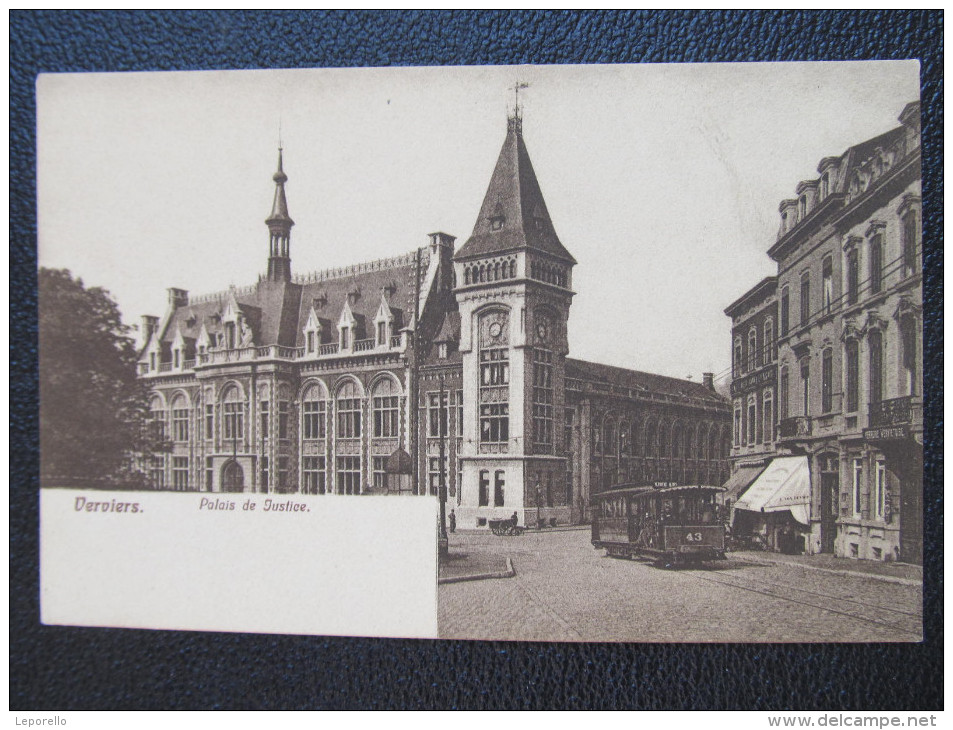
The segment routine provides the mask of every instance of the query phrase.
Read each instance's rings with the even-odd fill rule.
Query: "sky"
[[[130,325],[144,314],[163,315],[169,286],[197,295],[254,283],[267,266],[268,232],[264,221],[271,209],[279,138],[283,149],[289,211],[295,222],[290,249],[294,274],[405,254],[426,243],[428,232],[445,231],[464,243],[473,227],[503,139],[515,81],[530,84],[520,95],[524,137],[558,236],[577,261],[569,328],[570,356],[699,381],[702,371],[724,376],[730,363],[730,322],[723,309],[777,267],[765,254],[777,238],[779,201],[793,196],[798,181],[816,178],[819,160],[893,128],[904,105],[920,96],[917,61],[879,62],[476,67],[40,75],[37,84],[38,138],[39,266],[68,268],[88,285],[108,288]]]

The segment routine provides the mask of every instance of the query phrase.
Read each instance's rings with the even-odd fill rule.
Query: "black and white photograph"
[[[40,608],[44,624],[262,633],[552,642],[920,642],[923,637],[923,310],[919,63],[913,60],[860,62],[523,66],[48,74],[37,80],[37,149],[40,436]]]

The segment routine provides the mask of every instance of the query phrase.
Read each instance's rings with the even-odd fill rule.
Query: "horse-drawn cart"
[[[506,519],[492,519],[488,521],[488,525],[493,534],[501,536],[521,536],[525,528],[518,525],[512,517]]]

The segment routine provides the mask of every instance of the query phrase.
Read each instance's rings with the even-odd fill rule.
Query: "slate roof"
[[[508,130],[471,236],[453,257],[457,260],[462,260],[524,249],[531,249],[543,252],[568,263],[575,264],[575,260],[560,241],[554,229],[522,135],[521,119],[512,116],[508,123]],[[503,226],[495,231],[492,225],[493,218],[503,218]]]
[[[357,338],[373,337],[373,322],[380,306],[382,289],[386,288],[388,301],[398,329],[411,320],[416,295],[414,281],[415,253],[405,256],[304,275],[291,282],[261,280],[256,285],[234,289],[236,301],[252,328],[255,345],[304,346],[304,330],[312,305],[323,324],[322,341],[336,340],[336,328],[349,294],[351,309],[358,323]],[[192,299],[189,304],[178,307],[172,315],[162,335],[162,343],[172,343],[178,326],[185,338],[197,338],[204,325],[211,339],[224,328],[220,317],[227,305],[229,291]],[[426,254],[421,257],[421,269],[425,273],[429,258]]]
[[[566,377],[593,382],[606,383],[648,392],[678,396],[685,396],[695,399],[708,401],[714,404],[724,405],[725,400],[722,396],[711,390],[702,383],[575,359],[566,358]]]

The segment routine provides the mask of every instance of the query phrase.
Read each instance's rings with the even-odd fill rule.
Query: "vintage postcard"
[[[907,62],[485,67],[44,75],[37,82],[41,437],[41,614],[47,624],[280,633],[590,642],[915,642],[922,639],[923,348],[919,65]]]

